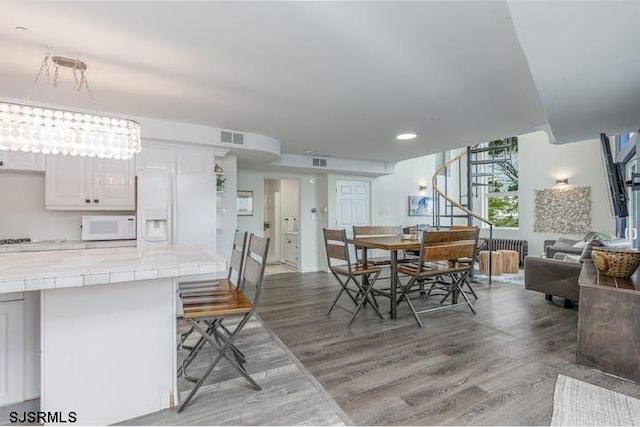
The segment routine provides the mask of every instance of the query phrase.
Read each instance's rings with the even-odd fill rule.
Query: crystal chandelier
[[[97,107],[85,75],[86,65],[83,61],[56,56],[50,57],[47,52],[40,68],[37,73],[31,91],[32,93],[44,71],[53,88],[57,85],[59,67],[71,68],[77,92],[85,86],[96,113],[90,114],[60,110],[29,105],[30,94],[25,105],[0,101],[0,150],[7,150],[51,154],[73,155],[119,159],[129,159],[141,150],[140,125],[134,121],[98,115]],[[53,62],[54,66],[53,80],[50,77],[49,61]]]

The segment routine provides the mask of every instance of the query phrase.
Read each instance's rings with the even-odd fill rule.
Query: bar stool
[[[183,311],[182,317],[204,339],[195,346],[182,362],[182,371],[185,379],[193,380],[196,384],[187,397],[179,406],[178,412],[182,412],[191,401],[201,386],[223,357],[257,390],[261,389],[243,366],[244,359],[239,360],[234,350],[234,342],[254,313],[260,297],[263,281],[270,238],[262,238],[251,234],[245,257],[244,266],[241,279],[237,288],[227,290],[217,289],[196,296],[190,295],[181,295]],[[195,359],[202,348],[207,343],[217,350],[217,355],[199,378],[193,378],[187,375],[186,370],[191,362]],[[223,333],[220,330],[225,319],[236,316],[241,316],[240,320],[233,329]],[[245,295],[244,291],[247,286],[251,286],[255,288],[252,301]]]

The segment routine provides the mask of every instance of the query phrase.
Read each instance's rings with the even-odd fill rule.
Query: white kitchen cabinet
[[[0,151],[0,170],[11,170],[30,171],[43,172],[45,169],[45,164],[44,155],[30,152],[12,151]]]
[[[284,261],[292,266],[297,267],[298,259],[298,237],[296,232],[284,232]]]
[[[22,293],[15,294],[4,294],[0,300],[0,406],[4,406],[22,401],[24,396],[24,329]]]
[[[135,168],[133,160],[120,160],[58,155],[47,156],[45,176],[45,200],[46,208],[52,210],[135,210]]]
[[[175,150],[171,148],[162,146],[150,146],[149,144],[145,144],[140,153],[137,154],[137,159],[136,163],[138,171],[153,170],[159,170],[173,172],[175,171],[176,155]]]
[[[204,149],[198,148],[184,147],[177,151],[177,172],[180,174],[191,174],[210,175],[214,173],[214,153],[209,149]]]

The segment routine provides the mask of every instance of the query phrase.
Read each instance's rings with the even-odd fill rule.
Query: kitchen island
[[[213,250],[197,247],[165,247],[161,248],[119,248],[0,254],[0,293],[40,292],[41,364],[41,411],[59,413],[64,420],[73,412],[79,425],[110,424],[173,406],[177,401],[176,372],[176,286],[178,277],[216,273],[225,270],[227,262]]]

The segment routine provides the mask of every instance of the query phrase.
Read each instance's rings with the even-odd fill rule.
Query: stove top
[[[20,238],[16,239],[0,239],[0,245],[13,245],[18,244],[27,243],[31,242],[31,238]]]

